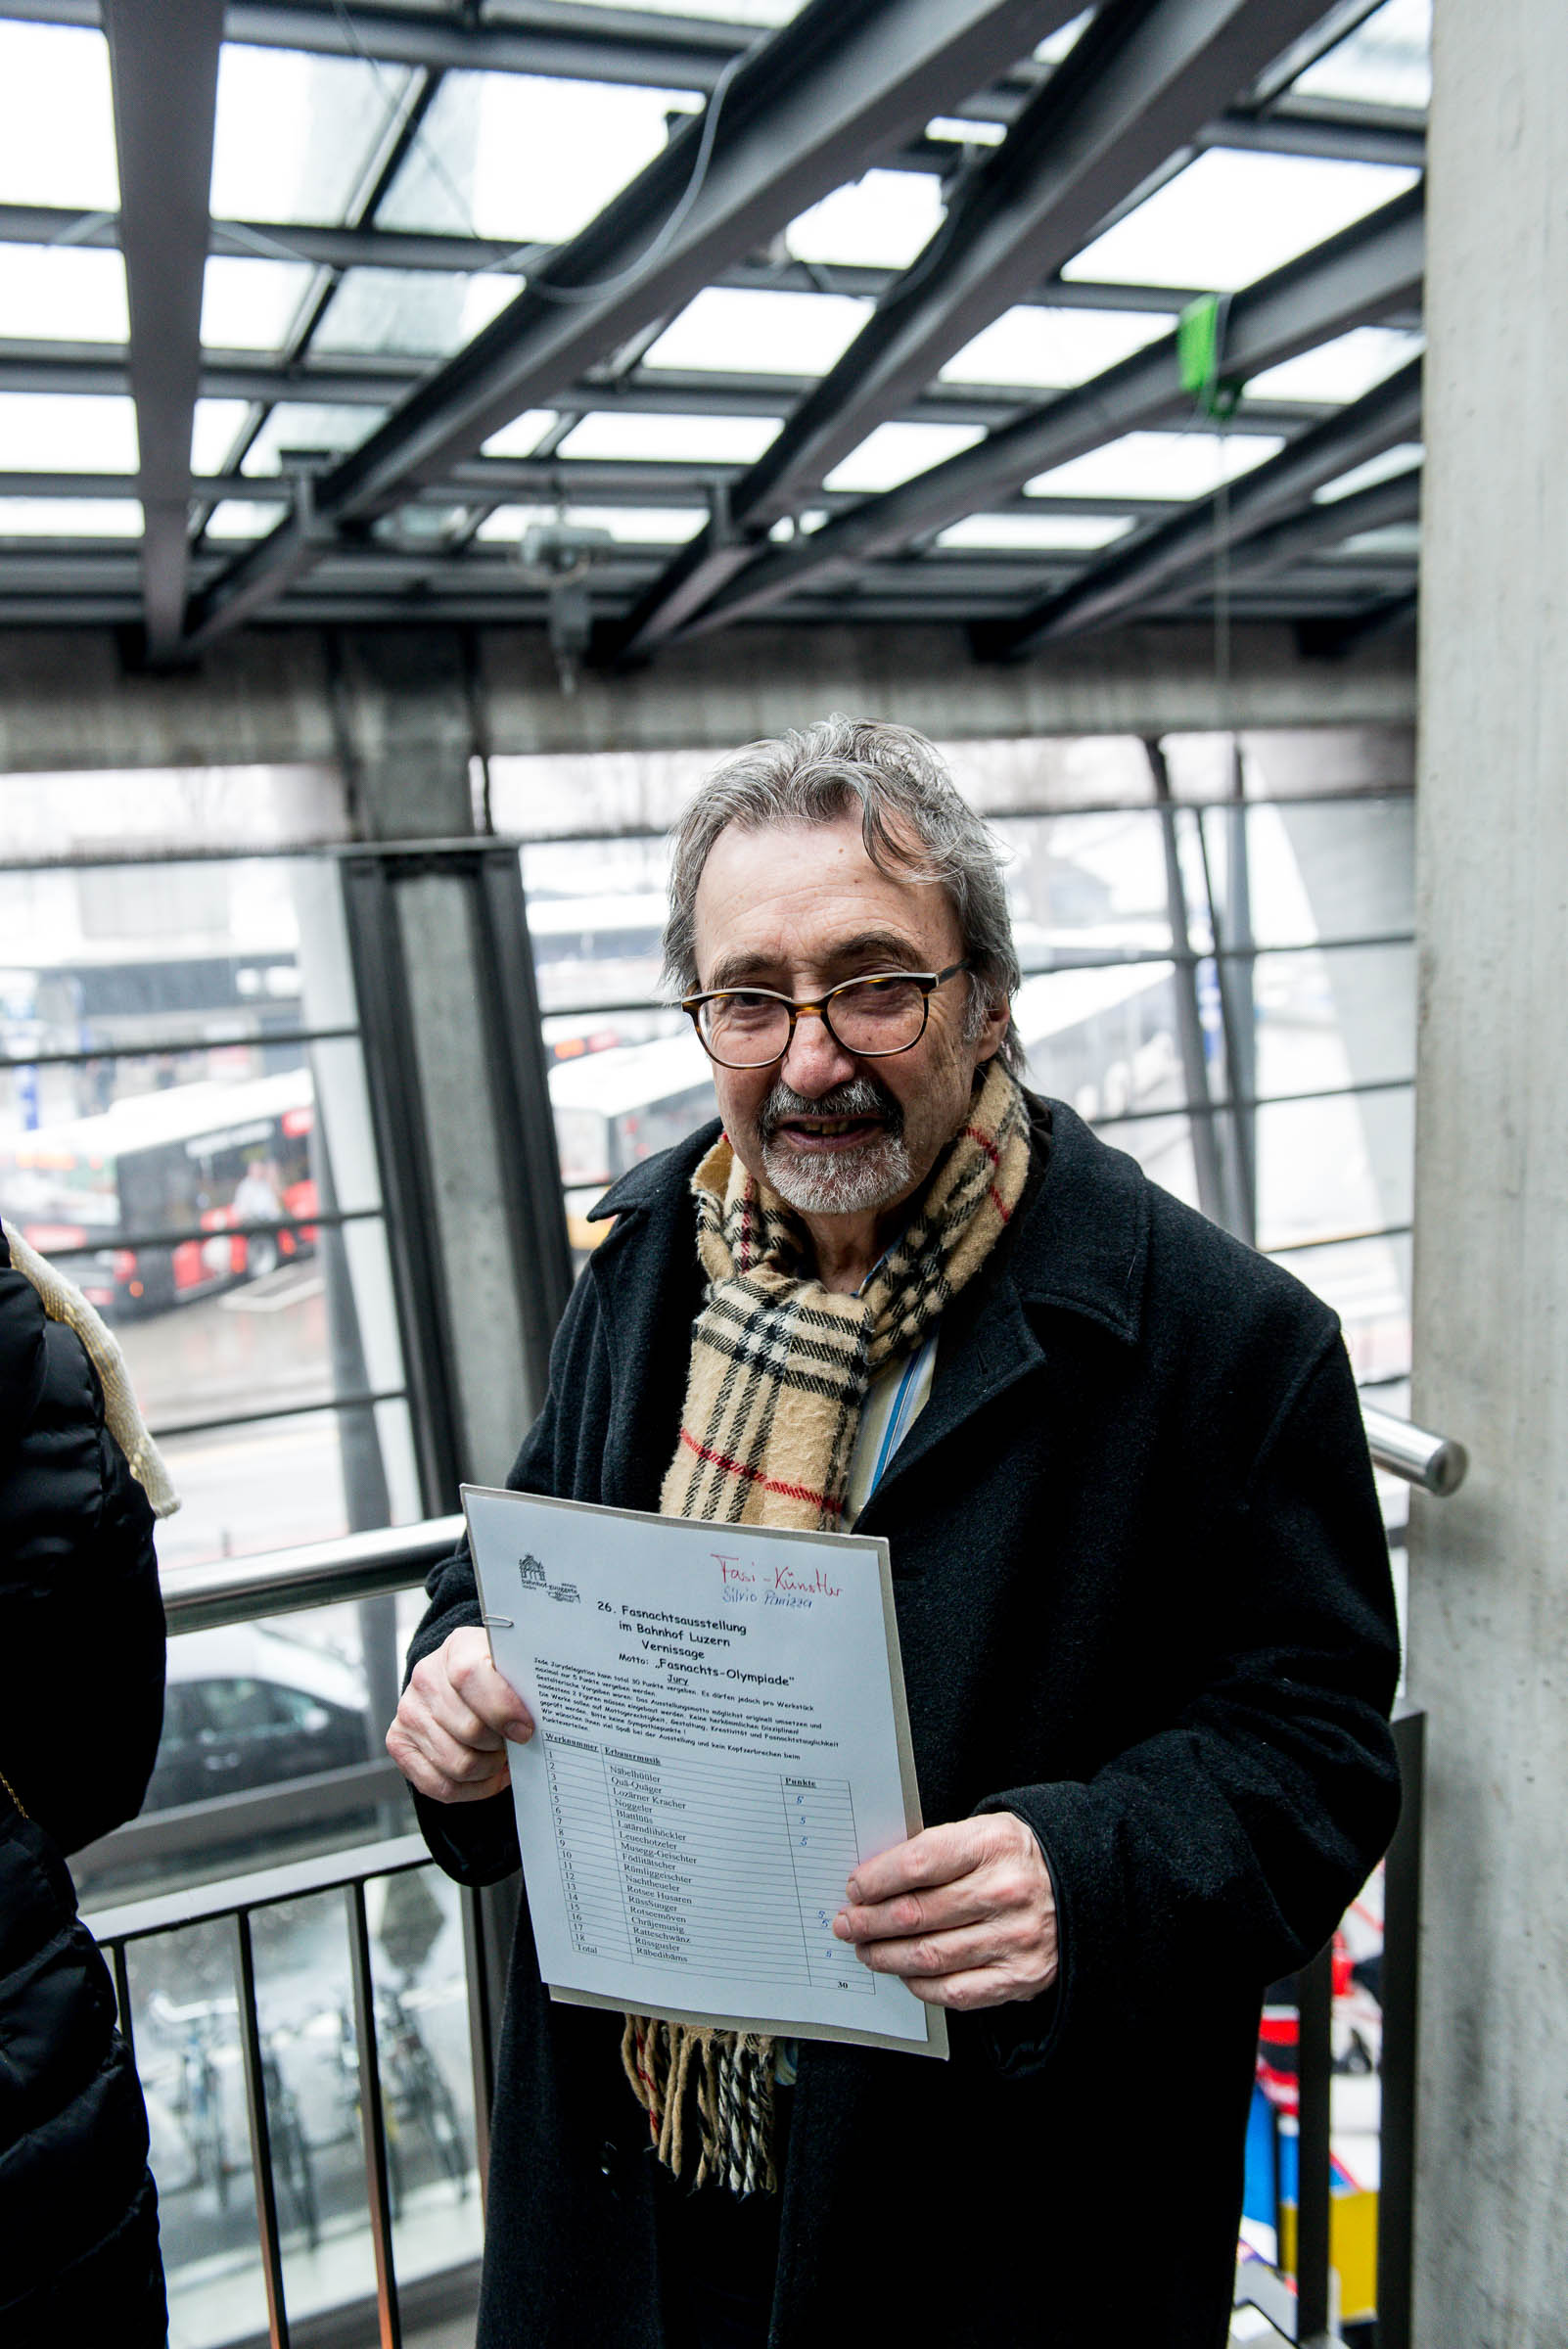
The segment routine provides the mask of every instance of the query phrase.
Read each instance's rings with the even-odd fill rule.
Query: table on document
[[[641,1756],[606,1743],[553,1735],[546,1739],[547,1773],[564,1898],[575,1948],[583,1955],[875,1995],[875,1979],[831,1932],[832,1918],[844,1905],[846,1880],[860,1859],[849,1782],[704,1761]]]

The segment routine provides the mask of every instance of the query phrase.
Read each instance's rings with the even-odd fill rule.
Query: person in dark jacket
[[[740,2197],[661,2162],[649,2023],[549,2001],[524,1911],[514,1952],[492,2132],[481,2349],[663,2349],[915,2335],[960,2349],[1135,2340],[1154,2349],[1219,2349],[1226,2341],[1261,1996],[1322,1945],[1393,1832],[1399,1788],[1387,1720],[1398,1665],[1390,1573],[1353,1379],[1333,1313],[1290,1277],[1164,1193],[1066,1109],[1017,1086],[1005,1004],[1016,975],[993,854],[928,746],[899,729],[832,722],[741,754],[700,792],[677,835],[669,949],[715,1066],[723,1122],[631,1172],[594,1211],[610,1223],[557,1332],[548,1398],[508,1480],[517,1489],[629,1508],[770,1523],[786,1508],[887,1537],[925,1833],[856,1867],[837,1928],[862,1961],[948,2009],[950,2062],[812,2040],[776,2049],[770,2119],[780,2190]],[[488,1663],[472,1569],[463,1550],[436,1572],[390,1747],[410,1778],[430,1850],[460,1882],[494,1883],[519,1865],[506,1755],[534,1726]],[[800,1393],[831,1398],[832,1426],[818,1449],[791,1382],[800,1330],[812,1346]]]
[[[166,2337],[164,2291],[144,2101],[130,2053],[115,2026],[115,1998],[106,1965],[80,1918],[66,1857],[136,1814],[154,1765],[161,1724],[165,1638],[148,1495],[131,1471],[126,1446],[164,1505],[173,1506],[160,1462],[136,1417],[114,1342],[81,1298],[14,1236],[0,1229],[0,1638],[5,1658],[5,1695],[0,1707],[0,2340],[9,2349],[69,2349],[99,2341],[122,2349],[156,2349]],[[71,1727],[62,1732],[60,1672],[69,1666]]]

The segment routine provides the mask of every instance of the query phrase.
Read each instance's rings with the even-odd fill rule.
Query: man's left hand
[[[1058,1968],[1057,1917],[1050,1875],[1035,1834],[1015,1814],[1001,1812],[934,1827],[859,1865],[847,1883],[849,1906],[834,1918],[834,1933],[854,1945],[856,1957],[872,1970],[897,1974],[921,2001],[962,2010],[1036,1998],[1053,1982]]]

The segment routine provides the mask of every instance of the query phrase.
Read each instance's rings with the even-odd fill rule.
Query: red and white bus
[[[318,1205],[309,1153],[315,1115],[311,1072],[304,1068],[239,1082],[203,1082],[126,1097],[102,1112],[0,1140],[0,1215],[81,1287],[91,1302],[110,1313],[160,1311],[242,1279],[258,1276],[312,1251],[316,1234],[307,1224]],[[234,1225],[301,1220],[307,1228],[243,1234]],[[194,1235],[170,1245],[136,1246],[136,1236],[184,1230]]]

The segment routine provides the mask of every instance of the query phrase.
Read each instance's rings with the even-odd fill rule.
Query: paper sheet
[[[539,1734],[509,1756],[529,1905],[542,1976],[555,1995],[640,2012],[946,2054],[945,2019],[891,1975],[871,1973],[830,1930],[855,1865],[920,1829],[885,1543],[875,1539],[723,1527],[465,1486],[471,1546],[496,1666],[532,1711]]]

